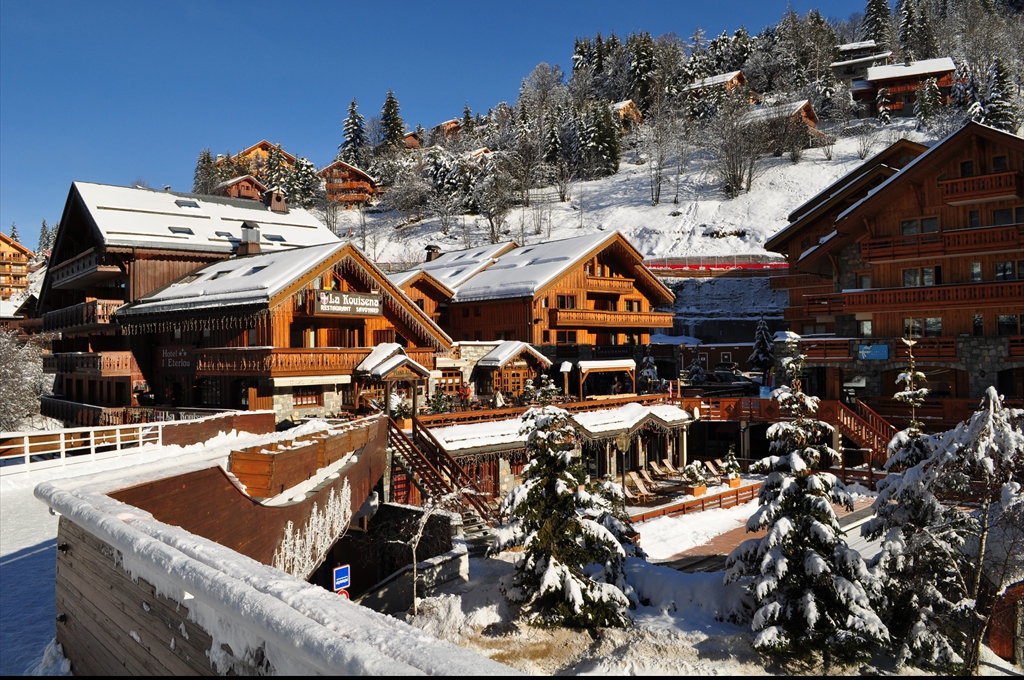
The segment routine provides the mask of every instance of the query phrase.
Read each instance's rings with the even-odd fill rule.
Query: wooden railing
[[[497,517],[497,508],[493,506],[493,501],[489,500],[487,494],[479,488],[473,479],[463,467],[447,452],[436,438],[414,416],[413,442],[439,472],[447,478],[454,488],[463,490],[463,500],[474,508],[483,520],[489,523]]]
[[[804,296],[803,311],[806,316],[829,316],[844,313],[844,295],[841,293],[828,293],[826,294],[813,294]]]
[[[82,427],[109,426],[128,424],[190,420],[194,420],[225,412],[225,409],[188,408],[128,406],[106,407],[77,402],[51,396],[40,397],[40,410],[42,415]]]
[[[915,358],[957,358],[956,338],[916,338],[912,351]],[[895,342],[895,354],[897,358],[909,358],[911,349],[902,342]]]
[[[635,279],[629,278],[609,277],[588,275],[586,278],[588,291],[601,292],[610,292],[624,294],[632,293],[634,290]]]
[[[762,482],[739,487],[716,494],[703,496],[695,499],[665,506],[653,510],[632,515],[630,518],[632,522],[642,522],[662,516],[676,516],[713,509],[722,509],[737,506],[758,498]]]
[[[1024,336],[1012,336],[1008,338],[1008,357],[1024,357]]]
[[[197,376],[240,375],[256,375],[274,377],[327,374],[334,373],[349,374],[371,353],[371,348],[309,348],[283,349],[262,347],[258,348],[234,348],[200,349],[195,351]],[[433,367],[434,350],[411,347],[406,352],[411,358],[429,368]]]
[[[878,432],[890,440],[897,434],[898,430],[888,421],[876,412],[859,398],[855,403],[857,414],[866,421]]]
[[[982,200],[992,200],[1000,198],[1022,197],[1022,174],[1018,171],[1007,172],[944,180],[938,182],[944,202],[951,205],[965,204]]]
[[[872,454],[871,466],[876,468],[883,464],[888,456],[888,444],[891,439],[874,427],[866,420],[840,401],[836,400],[820,400],[817,414],[818,418],[835,426],[842,435],[850,439],[861,448],[870,450]]]
[[[793,288],[800,288],[826,285],[831,283],[831,279],[822,275],[812,274],[793,274],[791,275],[775,276],[769,277],[769,285],[771,290],[783,290]]]
[[[111,314],[125,303],[120,300],[93,300],[46,313],[42,318],[44,331],[66,331],[111,323]]]
[[[889,311],[895,309],[907,311],[930,308],[956,308],[973,307],[980,304],[998,304],[1010,300],[1024,300],[1024,282],[1018,281],[977,283],[906,288],[879,289],[844,293],[846,314],[858,311]]]
[[[851,352],[851,342],[847,339],[801,339],[800,344],[800,351],[808,360],[841,361],[846,361],[854,358]]]
[[[927,400],[915,410],[915,418],[922,423],[926,431],[939,431],[949,429],[969,418],[975,413],[981,402],[980,398],[937,398]],[[910,419],[911,410],[908,405],[891,398],[879,397],[865,397],[862,401],[889,422],[902,426]],[[1024,408],[1024,399],[1006,399],[1004,405],[1015,408]]]
[[[94,272],[101,272],[112,277],[122,272],[117,265],[101,265],[101,257],[93,248],[71,259],[52,266],[50,270],[51,284],[52,288],[61,288],[79,278]]]
[[[115,352],[83,353],[63,353],[43,355],[43,369],[45,373],[75,374],[94,375],[107,377],[136,375],[142,373],[131,351],[117,351]]]
[[[601,327],[639,329],[646,328],[669,328],[673,326],[675,314],[659,312],[629,312],[575,309],[551,309],[551,325],[558,327]]]
[[[996,227],[969,229],[961,229],[940,233],[931,233],[885,238],[871,239],[861,243],[862,256],[865,261],[920,257],[934,255],[1001,250],[1007,248],[1019,248],[1024,246],[1024,225],[1009,225]]]

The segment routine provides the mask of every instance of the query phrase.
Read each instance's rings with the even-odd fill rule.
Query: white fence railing
[[[0,432],[0,478],[47,468],[64,466],[70,463],[82,463],[122,456],[128,449],[135,450],[146,444],[163,445],[163,427],[171,423],[151,423],[87,428],[76,428],[38,432]]]

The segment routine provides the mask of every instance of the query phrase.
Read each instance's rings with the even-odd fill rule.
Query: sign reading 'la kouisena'
[[[382,314],[382,296],[378,293],[366,293],[319,290],[315,294],[315,300],[314,313],[319,314],[353,315],[362,316],[378,316]]]

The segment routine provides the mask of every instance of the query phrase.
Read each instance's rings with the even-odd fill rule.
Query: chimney
[[[287,213],[288,211],[284,192],[278,187],[274,187],[266,192],[264,196],[264,205],[269,208],[272,212],[283,213]]]
[[[441,252],[440,247],[436,245],[426,245],[426,257],[425,262],[429,262],[434,260],[441,256]]]
[[[246,221],[242,225],[242,232],[241,241],[238,246],[236,254],[239,256],[257,254],[261,253],[260,236],[260,229],[258,224]]]
[[[171,186],[169,185],[164,185],[164,191],[166,192],[170,192],[171,190]]]
[[[904,64],[909,67],[914,64],[914,56],[912,52],[908,51],[905,55]]]

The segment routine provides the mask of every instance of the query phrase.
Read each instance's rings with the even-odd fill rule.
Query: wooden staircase
[[[477,514],[487,525],[491,525],[497,516],[497,509],[494,503],[475,483],[469,475],[443,448],[424,426],[414,417],[411,439],[393,419],[389,419],[388,442],[392,448],[400,466],[409,474],[413,483],[427,498],[441,498],[461,490],[455,504],[465,506]]]
[[[865,405],[858,401],[856,411],[838,400],[822,400],[819,405],[818,418],[836,427],[840,434],[855,443],[858,447],[871,451],[870,466],[876,468],[884,464],[888,457],[888,445],[898,430]]]

